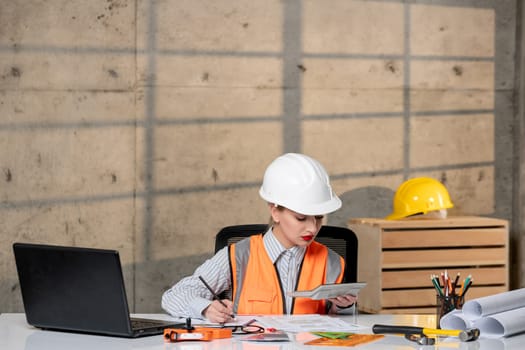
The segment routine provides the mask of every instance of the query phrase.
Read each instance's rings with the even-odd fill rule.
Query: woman
[[[354,304],[356,296],[344,295],[326,300],[314,300],[307,298],[293,298],[288,293],[298,290],[312,289],[321,284],[338,283],[342,282],[345,265],[344,260],[332,250],[314,240],[321,227],[324,216],[341,208],[341,201],[332,190],[327,173],[320,163],[304,154],[288,153],[277,158],[266,169],[259,194],[268,204],[271,220],[270,227],[264,235],[255,235],[223,249],[196,269],[193,275],[183,279],[163,294],[162,307],[171,315],[179,317],[205,318],[213,322],[224,323],[232,320],[234,314],[289,314],[336,313]],[[230,290],[232,299],[213,300],[213,295],[200,278],[204,279],[215,294]]]

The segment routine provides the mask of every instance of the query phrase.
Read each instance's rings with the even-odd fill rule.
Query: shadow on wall
[[[336,212],[328,216],[328,225],[347,227],[348,221],[352,218],[361,218],[365,217],[372,218],[383,218],[391,213],[392,209],[392,202],[395,192],[388,187],[370,186],[355,189],[344,193],[339,196],[342,202],[342,208]]]
[[[209,254],[195,255],[170,259],[151,261],[122,265],[122,269],[129,309],[131,313],[164,313],[161,307],[161,299],[163,292],[184,277],[191,275],[197,267],[212,256],[210,252]],[[17,273],[3,278],[2,282],[9,286],[11,292],[0,296],[0,300],[6,306],[0,312],[24,312],[24,308]]]
[[[207,254],[194,255],[161,260],[150,260],[122,266],[129,303],[130,311],[134,313],[152,313],[163,312],[160,305],[162,293],[183,277],[191,275],[198,266],[214,254],[211,252]],[[328,225],[347,227],[348,219],[362,217],[382,218],[391,213],[394,191],[388,188],[371,186],[357,189],[343,193],[340,197],[342,201],[342,208],[336,212],[328,216]],[[2,312],[24,312],[17,278],[10,278],[5,282],[10,286],[11,300],[9,308]]]
[[[193,274],[194,270],[207,259],[211,257],[212,253],[156,261],[152,260],[125,267],[125,269],[135,269],[135,303],[130,303],[130,307],[137,313],[149,313],[164,312],[161,308],[160,304],[162,293],[182,278]],[[348,219],[362,217],[383,218],[391,213],[392,207],[392,202],[395,192],[386,187],[370,186],[356,189],[341,194],[342,208],[334,213],[328,216],[328,225],[347,227]]]
[[[196,268],[212,256],[212,252],[208,254],[194,255],[170,259],[145,261],[123,267],[127,272],[130,268],[135,271],[135,284],[134,303],[132,296],[128,294],[128,298],[131,312],[140,313],[163,313],[161,306],[161,298],[163,293],[182,278],[193,274]],[[126,290],[132,291],[132,285],[126,285]]]

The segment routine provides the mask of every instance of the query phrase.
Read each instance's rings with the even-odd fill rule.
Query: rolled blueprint
[[[519,289],[479,298],[468,301],[463,305],[463,313],[467,319],[474,320],[489,315],[506,311],[523,307],[525,307],[525,288]]]
[[[525,330],[525,307],[521,308],[515,309],[512,310],[493,314],[479,319],[475,321],[476,328],[479,328],[481,333],[484,337],[493,338],[505,337],[524,332]]]
[[[474,299],[469,301],[464,304],[462,310],[455,310],[443,316],[440,322],[441,329],[459,329],[464,330],[468,328],[479,328],[481,338],[498,338],[507,337],[519,333],[525,332],[525,288]]]

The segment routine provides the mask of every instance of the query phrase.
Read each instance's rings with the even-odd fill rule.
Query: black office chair
[[[348,228],[323,225],[316,237],[316,241],[322,243],[336,252],[346,260],[346,268],[344,278],[344,282],[357,282],[357,265],[358,241],[354,232]],[[216,236],[215,245],[215,252],[226,246],[241,240],[252,235],[266,232],[269,226],[265,224],[248,224],[242,225],[229,226],[222,228]]]

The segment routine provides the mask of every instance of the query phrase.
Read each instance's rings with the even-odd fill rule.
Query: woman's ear
[[[269,204],[270,214],[272,219],[275,224],[278,224],[280,220],[280,211],[277,205],[270,203]]]

